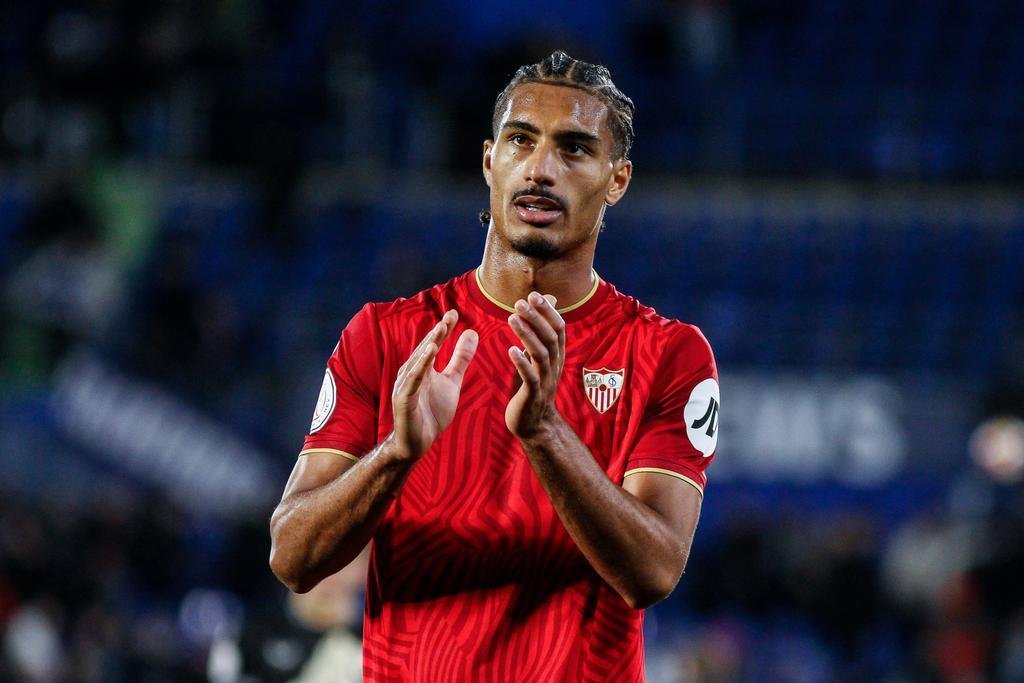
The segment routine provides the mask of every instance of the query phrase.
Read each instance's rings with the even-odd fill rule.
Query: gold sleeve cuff
[[[358,457],[348,452],[336,449],[326,448],[311,448],[302,450],[299,454],[299,457],[312,453],[329,453],[341,456],[354,461],[359,461]]]
[[[702,497],[704,492],[702,487],[694,480],[686,476],[667,469],[651,467],[642,467],[625,471],[624,478],[633,474],[644,473],[655,473],[668,475],[679,479],[686,482],[692,486],[700,493]]]

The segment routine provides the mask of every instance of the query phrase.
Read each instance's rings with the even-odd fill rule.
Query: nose
[[[528,159],[524,169],[524,179],[530,183],[541,186],[553,186],[555,182],[556,168],[558,162],[555,149],[550,144],[540,143],[534,149]]]

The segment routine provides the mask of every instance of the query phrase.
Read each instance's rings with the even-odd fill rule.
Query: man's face
[[[609,109],[601,100],[581,90],[567,86],[527,83],[514,89],[500,118],[497,139],[484,142],[483,171],[490,189],[490,206],[496,234],[523,255],[549,260],[568,253],[584,245],[593,249],[606,205],[615,204],[626,191],[632,170],[630,162],[612,158],[614,143],[608,124]]]

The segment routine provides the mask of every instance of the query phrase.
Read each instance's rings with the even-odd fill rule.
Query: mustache
[[[567,205],[567,201],[562,197],[545,188],[539,186],[535,186],[515,192],[512,197],[513,202],[524,196],[533,196],[546,198],[555,202],[564,210]]]

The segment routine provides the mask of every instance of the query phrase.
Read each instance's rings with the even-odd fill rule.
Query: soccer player
[[[716,367],[709,344],[695,327],[665,318],[602,280],[591,267],[605,211],[622,199],[630,182],[633,103],[612,82],[608,70],[556,52],[538,64],[522,67],[498,98],[493,113],[493,138],[483,144],[483,173],[491,194],[481,267],[406,299],[364,306],[345,328],[328,364],[311,428],[272,521],[272,569],[287,586],[301,593],[347,564],[372,539],[364,625],[364,677],[370,681],[635,681],[643,679],[642,610],[670,594],[684,570],[699,514],[708,467],[717,444],[719,399]]]

